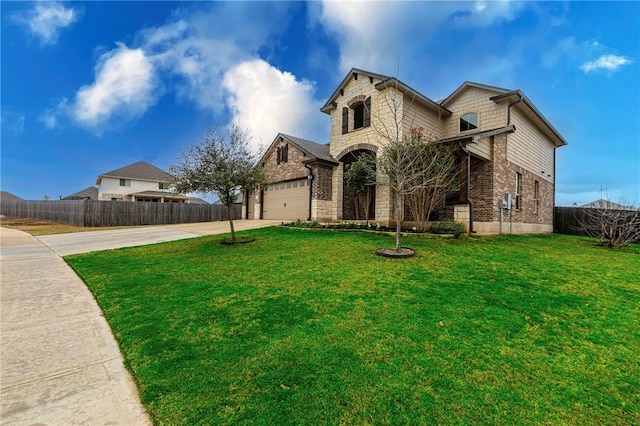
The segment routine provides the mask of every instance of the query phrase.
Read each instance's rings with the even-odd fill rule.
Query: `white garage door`
[[[297,181],[275,184],[271,185],[265,190],[264,194],[263,219],[287,220],[307,220],[309,213],[309,188],[307,179]]]

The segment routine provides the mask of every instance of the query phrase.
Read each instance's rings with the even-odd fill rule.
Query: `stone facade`
[[[280,138],[269,150],[262,160],[269,182],[274,183],[291,180],[304,178],[308,175],[309,171],[302,162],[309,159],[304,152]],[[287,149],[288,157],[286,162],[282,161],[278,162],[277,155],[278,149]]]
[[[328,149],[331,160],[324,161],[309,156],[301,149],[281,138],[275,142],[262,160],[271,182],[280,182],[305,178],[311,172],[313,176],[311,195],[311,218],[320,221],[337,221],[355,217],[354,194],[344,185],[344,168],[355,152],[365,150],[380,155],[385,145],[385,136],[401,138],[412,129],[419,127],[428,138],[451,140],[460,144],[463,172],[461,178],[461,198],[459,203],[441,208],[437,217],[457,220],[468,228],[471,216],[476,233],[523,232],[552,232],[555,168],[555,148],[567,144],[530,103],[524,103],[521,92],[470,83],[465,83],[439,105],[393,79],[353,69],[322,109],[330,118],[330,143]],[[375,210],[372,220],[383,225],[393,226],[398,218],[405,220],[403,208],[396,212],[395,201],[388,186],[378,185],[375,189]],[[511,210],[502,209],[501,202],[507,192],[515,197],[516,173],[521,175],[520,206]],[[460,118],[468,113],[477,114],[477,127],[461,131]],[[277,161],[277,148],[288,150],[288,161]],[[470,174],[467,180],[467,154],[462,152],[462,146],[470,153]],[[255,217],[260,207],[258,194],[254,194]],[[467,181],[469,188],[469,204],[466,200]],[[362,105],[368,106],[362,119]]]

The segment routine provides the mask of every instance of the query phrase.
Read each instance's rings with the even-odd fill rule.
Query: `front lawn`
[[[268,228],[241,233],[258,238],[251,244],[230,247],[219,245],[217,236],[66,257],[94,293],[117,338],[127,364],[138,385],[142,400],[155,424],[309,424],[640,424],[640,247],[636,245],[619,252],[595,246],[591,239],[568,236],[499,236],[458,240],[409,235],[402,243],[417,249],[415,258],[396,260],[372,255],[377,247],[393,246],[393,236],[279,228]]]

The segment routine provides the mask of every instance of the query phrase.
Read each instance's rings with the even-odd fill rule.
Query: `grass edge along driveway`
[[[270,227],[245,233],[258,238],[254,243],[230,248],[219,245],[219,236],[65,257],[93,291],[112,328],[147,409],[156,424],[537,424],[640,424],[640,363],[637,350],[640,346],[640,248],[636,245],[619,252],[597,247],[591,239],[569,236],[497,236],[458,240],[410,236],[404,241],[419,252],[415,258],[396,260],[373,256],[375,248],[393,245],[393,236],[364,233],[323,232]]]

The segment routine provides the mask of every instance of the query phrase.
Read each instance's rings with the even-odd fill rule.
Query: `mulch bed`
[[[384,257],[393,258],[406,258],[411,257],[415,255],[415,251],[413,249],[406,247],[402,247],[399,252],[394,249],[388,248],[381,248],[376,250],[376,255]]]

